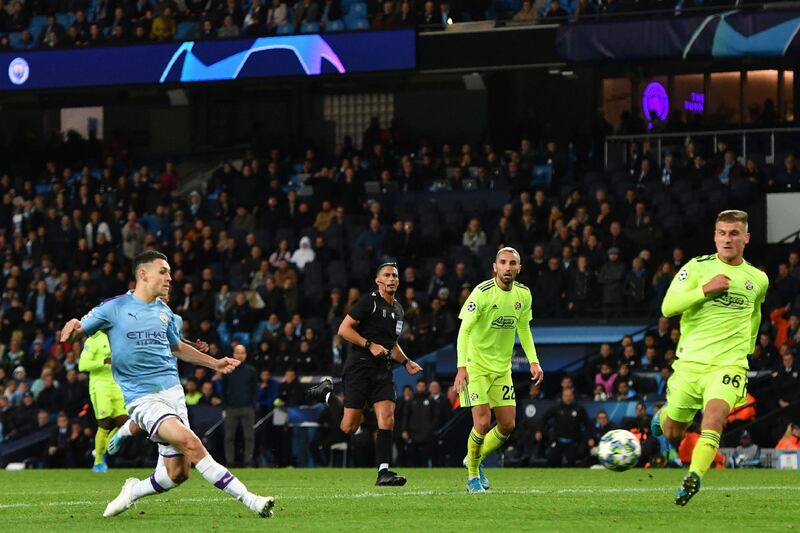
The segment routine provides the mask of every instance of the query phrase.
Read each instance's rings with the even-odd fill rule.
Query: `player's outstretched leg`
[[[163,456],[159,456],[158,462],[154,471],[149,477],[142,480],[131,478],[126,479],[122,489],[117,497],[108,504],[103,514],[104,518],[117,515],[130,508],[133,503],[140,498],[154,494],[166,492],[184,481],[188,476],[185,472],[189,467],[183,468],[184,472],[174,472],[172,478],[166,467]]]
[[[134,424],[132,420],[128,419],[110,438],[108,441],[107,451],[109,455],[114,455],[118,453],[121,447],[122,441],[131,436],[132,436],[132,427]]]
[[[701,480],[713,463],[720,445],[721,432],[731,407],[725,400],[717,399],[712,399],[705,404],[701,433],[693,451],[689,472],[684,478],[676,496],[675,503],[684,507],[692,497],[700,490]]]
[[[163,421],[157,430],[158,437],[166,441],[179,450],[194,464],[196,469],[206,480],[217,488],[227,493],[242,503],[252,511],[265,518],[272,517],[275,499],[271,497],[258,496],[250,492],[244,484],[223,466],[216,462],[203,445],[199,438],[177,418],[170,418]]]

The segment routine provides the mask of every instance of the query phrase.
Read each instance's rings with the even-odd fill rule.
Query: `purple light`
[[[648,123],[648,129],[651,129],[653,121],[657,118],[662,121],[666,120],[669,110],[669,100],[666,90],[663,85],[657,82],[651,82],[645,88],[642,99],[642,109],[643,115]]]

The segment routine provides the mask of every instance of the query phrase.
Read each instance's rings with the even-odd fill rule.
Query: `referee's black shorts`
[[[362,409],[379,401],[389,401],[396,402],[396,392],[392,377],[391,370],[385,366],[377,367],[370,365],[363,365],[355,364],[345,369],[343,378],[344,388],[344,408]]]

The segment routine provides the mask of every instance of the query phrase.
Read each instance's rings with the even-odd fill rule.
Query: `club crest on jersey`
[[[519,302],[515,302],[514,306],[515,310],[519,311],[521,308],[521,303]]]
[[[685,281],[688,277],[688,272],[686,269],[682,269],[679,273],[678,276],[678,280],[681,281]]]
[[[475,311],[477,307],[475,302],[471,301],[469,302],[468,303],[466,308],[468,312],[473,312]]]
[[[168,316],[165,312],[161,312],[159,316],[160,319],[163,324],[165,325],[167,324],[169,320]]]
[[[478,394],[478,393],[473,392],[472,394],[471,392],[470,399],[473,401],[477,401],[479,397]]]
[[[747,290],[752,290],[754,289],[754,285],[752,281],[748,280],[746,280],[744,285]]]

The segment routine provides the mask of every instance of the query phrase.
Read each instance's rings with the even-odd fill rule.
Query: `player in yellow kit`
[[[742,258],[744,249],[749,240],[747,212],[729,209],[720,213],[716,220],[714,237],[717,253],[692,259],[679,272],[672,282],[662,304],[662,313],[668,317],[680,315],[681,336],[673,366],[674,372],[667,383],[667,403],[653,418],[652,428],[654,436],[662,434],[672,442],[679,442],[698,410],[703,409],[701,435],[693,452],[689,472],[684,478],[675,500],[682,507],[699,491],[702,478],[709,468],[719,447],[721,434],[730,410],[745,402],[747,395],[748,356],[754,349],[761,318],[760,308],[769,284],[767,276]]]
[[[483,459],[504,444],[515,428],[516,408],[514,388],[511,373],[511,362],[517,333],[523,349],[529,361],[532,380],[540,383],[544,375],[538,361],[530,328],[532,317],[530,289],[515,281],[521,269],[520,256],[514,248],[506,247],[498,251],[493,264],[494,278],[478,285],[463,305],[459,317],[462,321],[457,340],[458,369],[453,388],[460,394],[460,406],[472,409],[473,426],[468,439],[466,465],[468,469],[467,490],[471,493],[483,493],[490,487],[483,470]],[[498,423],[490,429],[493,410]]]
[[[123,424],[130,431],[127,412],[122,392],[113,377],[111,367],[111,349],[107,335],[103,331],[98,331],[85,341],[79,362],[79,372],[89,372],[90,378],[89,383],[90,397],[97,421],[98,427],[95,439],[95,457],[92,471],[99,473],[103,473],[107,471],[105,455],[108,442]]]

